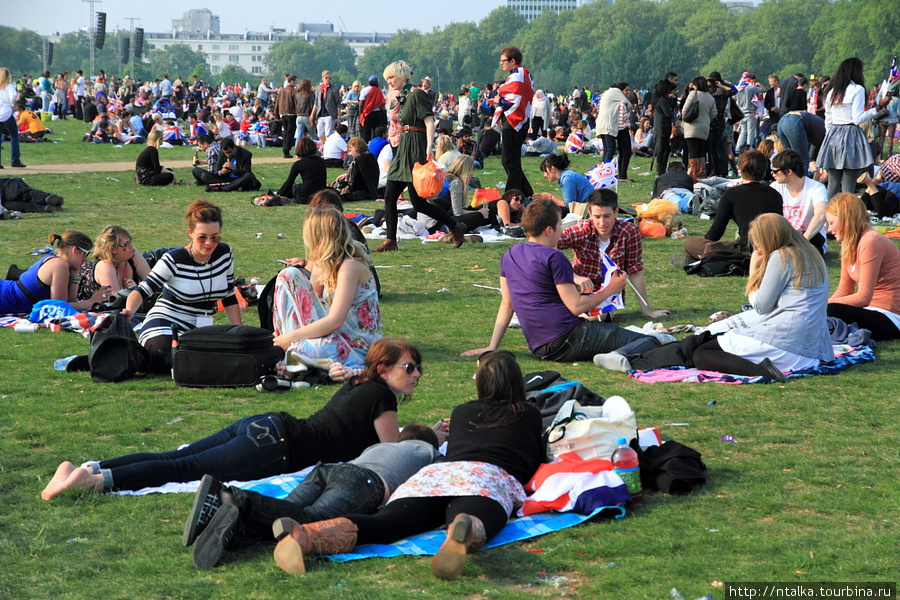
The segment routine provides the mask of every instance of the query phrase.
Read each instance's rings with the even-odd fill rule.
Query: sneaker
[[[43,212],[47,213],[51,213],[58,212],[62,210],[62,207],[57,205],[52,205],[48,204],[43,207]]]
[[[596,366],[608,370],[627,372],[632,370],[630,363],[624,355],[616,352],[611,352],[609,353],[601,353],[594,356],[593,361]]]
[[[15,168],[24,168],[28,165],[23,164],[21,161],[16,161],[12,163],[11,162],[11,166]]]
[[[210,569],[218,565],[223,555],[230,545],[239,522],[239,509],[234,504],[225,504],[220,507],[210,522],[208,526],[198,538],[193,551],[193,564],[198,569]]]
[[[51,194],[45,198],[45,205],[54,205],[59,206],[63,204],[63,198],[55,194]]]
[[[475,234],[465,235],[466,240],[473,243],[482,243],[484,242],[483,238],[479,235]]]
[[[197,537],[203,532],[222,505],[221,497],[222,485],[218,480],[207,474],[202,477],[194,502],[185,525],[183,540],[184,546],[188,547],[192,545]]]

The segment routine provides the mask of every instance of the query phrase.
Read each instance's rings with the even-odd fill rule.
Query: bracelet
[[[76,284],[80,282],[80,278],[69,278],[69,282],[75,284]]]

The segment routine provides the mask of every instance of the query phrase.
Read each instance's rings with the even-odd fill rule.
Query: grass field
[[[192,498],[185,494],[130,497],[72,493],[44,503],[38,496],[60,462],[108,458],[138,451],[166,451],[208,435],[240,417],[274,409],[309,415],[334,393],[334,386],[269,395],[250,390],[203,390],[179,388],[166,378],[146,378],[118,384],[94,384],[88,374],[53,371],[54,359],[87,352],[88,341],[71,333],[18,334],[9,329],[0,332],[0,472],[5,506],[0,512],[0,598],[204,599],[209,598],[336,598],[345,599],[450,598],[487,599],[560,597],[665,600],[674,586],[689,600],[708,594],[725,598],[711,581],[820,582],[898,581],[900,489],[895,473],[900,464],[896,379],[897,343],[880,344],[877,362],[854,367],[840,376],[797,379],[783,385],[643,384],[587,364],[544,364],[530,357],[520,330],[509,331],[502,346],[515,352],[525,372],[554,368],[605,396],[620,394],[632,404],[640,426],[658,426],[664,438],[677,440],[700,451],[708,467],[709,482],[688,498],[645,493],[646,504],[621,521],[599,521],[475,555],[457,582],[435,581],[425,558],[403,557],[338,564],[316,562],[307,576],[295,577],[278,570],[265,546],[241,552],[216,570],[197,572],[179,538]],[[303,255],[301,228],[304,207],[256,208],[245,193],[206,195],[197,187],[153,189],[135,187],[129,173],[104,173],[102,163],[132,160],[140,150],[78,143],[84,124],[56,124],[60,144],[22,145],[25,164],[97,163],[97,173],[27,176],[29,185],[65,196],[64,212],[0,223],[0,267],[31,264],[30,251],[45,245],[48,234],[74,228],[93,236],[111,222],[128,227],[139,250],[186,243],[183,210],[198,195],[222,204],[225,213],[224,240],[235,249],[237,276],[267,279],[277,272],[276,258]],[[400,408],[400,419],[433,422],[473,396],[474,360],[459,357],[460,351],[487,344],[500,295],[475,285],[497,286],[499,260],[508,244],[467,244],[457,251],[444,244],[401,243],[401,252],[374,256],[385,293],[382,306],[386,333],[411,339],[423,351],[425,372],[412,402]],[[667,262],[681,242],[667,239],[645,241],[644,260],[650,304],[673,311],[664,324],[703,323],[712,311],[737,310],[745,302],[742,278],[704,279],[686,276]],[[630,174],[637,182],[619,189],[623,204],[647,200],[652,186],[648,160],[636,159]],[[290,162],[256,168],[265,188],[280,186]],[[478,174],[485,186],[506,180],[496,157]],[[525,159],[526,170],[537,191],[559,189],[541,179],[536,159]],[[641,326],[645,321],[632,299],[617,321]],[[833,289],[838,277],[837,244],[832,242],[827,263]],[[161,150],[161,161],[190,158],[189,149]],[[688,232],[703,235],[708,224],[687,216]],[[595,163],[590,157],[575,157],[573,167],[583,172]],[[377,203],[364,203],[346,208],[371,214]],[[259,324],[253,308],[245,312],[244,323]],[[727,433],[738,443],[719,441]],[[1,175],[22,175],[8,168]]]

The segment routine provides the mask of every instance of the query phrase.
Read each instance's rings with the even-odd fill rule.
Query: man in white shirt
[[[323,146],[322,155],[327,167],[332,168],[343,168],[343,161],[347,151],[347,144],[344,138],[348,131],[347,126],[343,124],[339,124],[331,134],[327,137]]]
[[[802,155],[794,150],[784,150],[772,159],[772,171],[775,182],[772,186],[782,197],[784,217],[814,245],[824,255],[826,249],[824,224],[828,198],[826,189],[823,184],[805,176],[806,170]]]
[[[83,120],[82,100],[85,95],[86,89],[85,80],[82,69],[81,70],[76,71],[76,83],[74,93],[76,98],[75,109],[75,118],[80,121]]]
[[[263,108],[267,108],[268,103],[269,99],[269,93],[273,91],[273,89],[268,87],[266,78],[262,78],[260,84],[257,89],[257,97],[260,101],[263,107]]]
[[[159,85],[159,90],[160,96],[165,97],[171,97],[173,93],[173,85],[169,78],[169,74],[164,74],[163,78]]]

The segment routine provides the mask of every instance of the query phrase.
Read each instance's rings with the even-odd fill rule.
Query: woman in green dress
[[[387,67],[383,74],[393,92],[388,107],[391,123],[390,143],[396,146],[388,173],[385,194],[385,217],[386,239],[374,252],[397,251],[397,226],[398,214],[396,202],[402,192],[407,189],[409,199],[416,211],[428,215],[447,227],[453,236],[453,247],[457,248],[464,243],[464,227],[444,211],[419,196],[412,184],[412,168],[417,163],[429,163],[433,158],[435,125],[431,100],[423,90],[410,86],[409,81],[412,74],[412,67],[404,61],[397,61]]]

